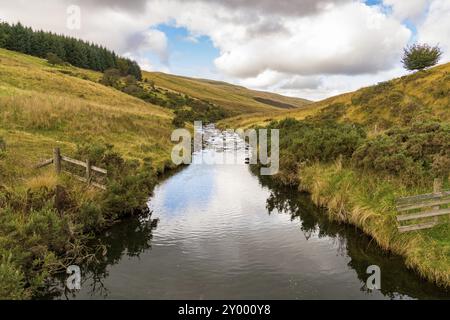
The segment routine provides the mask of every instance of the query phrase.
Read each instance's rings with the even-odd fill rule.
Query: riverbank
[[[439,93],[449,91],[449,63],[428,70],[419,72],[315,103],[307,110],[297,110],[274,115],[264,114],[239,117],[220,122],[222,127],[263,127],[280,130],[280,170],[279,179],[283,184],[296,185],[311,193],[316,203],[329,208],[329,216],[334,220],[354,225],[375,239],[382,247],[405,257],[406,264],[424,278],[446,288],[450,288],[450,225],[448,216],[439,217],[442,223],[432,229],[416,231],[400,234],[397,229],[395,202],[396,198],[432,192],[434,178],[445,180],[444,190],[450,188],[448,178],[450,174],[450,152],[449,95]],[[339,158],[344,160],[338,165],[332,164]]]
[[[444,177],[444,189],[449,188],[448,171],[450,127],[445,123],[427,121],[414,123],[404,127],[395,127],[375,134],[359,124],[311,118],[303,121],[288,119],[271,123],[266,129],[280,129],[280,171],[274,178],[286,185],[300,185],[300,190],[310,192],[315,204],[328,208],[330,218],[337,221],[354,225],[373,238],[381,247],[404,257],[406,264],[424,278],[446,288],[450,287],[450,240],[448,216],[439,217],[440,223],[431,229],[415,231],[399,234],[396,218],[398,214],[394,201],[399,198],[432,192],[434,177]]]
[[[368,237],[355,228],[330,221],[325,211],[312,203],[309,195],[274,183],[269,176],[259,176],[259,170],[251,172],[242,160],[238,165],[195,165],[187,166],[158,185],[149,200],[151,219],[146,216],[131,218],[115,225],[96,239],[108,248],[106,256],[100,255],[98,263],[82,271],[83,280],[81,290],[67,295],[72,299],[259,299],[446,299],[446,293],[430,283],[423,282],[417,275],[407,269],[402,258],[396,255],[387,254]],[[364,287],[368,276],[366,270],[369,265],[379,265],[383,271],[382,289],[373,291]],[[63,273],[54,283],[59,288],[64,288],[67,275]],[[62,293],[44,298],[67,299]],[[206,149],[203,155],[211,156],[215,149]],[[151,228],[156,218],[159,222],[156,228]],[[217,156],[224,155],[219,150]]]
[[[45,287],[50,275],[70,265],[93,260],[94,254],[87,250],[85,243],[116,221],[146,208],[146,203],[161,174],[171,167],[170,154],[173,113],[169,110],[150,104],[98,83],[102,75],[93,71],[66,66],[52,66],[44,60],[0,49],[0,262],[0,299],[28,299]],[[106,192],[86,185],[66,175],[57,176],[53,167],[36,170],[35,166],[43,160],[51,158],[55,147],[60,148],[63,155],[82,161],[90,160],[92,165],[108,170],[107,180],[100,182],[108,187]],[[63,169],[84,177],[85,172],[67,164]],[[54,202],[57,187],[63,192],[57,207]]]
[[[423,278],[445,288],[450,288],[450,238],[449,217],[443,217],[440,225],[428,230],[400,234],[397,230],[395,199],[399,197],[428,191],[420,188],[414,190],[403,186],[400,182],[393,179],[383,179],[371,174],[362,174],[354,169],[343,167],[342,162],[338,161],[334,164],[316,164],[302,167],[298,176],[299,188],[310,193],[315,204],[328,208],[329,219],[354,225],[373,238],[382,248],[404,257],[406,265],[415,271]]]
[[[84,153],[95,165],[108,169],[108,178],[104,183],[108,186],[105,191],[79,182],[69,175],[64,174],[57,176],[52,169],[45,170],[17,185],[2,185],[0,189],[0,299],[30,299],[46,290],[47,284],[53,275],[62,272],[70,265],[86,266],[98,264],[98,257],[107,253],[107,248],[100,242],[95,248],[88,244],[114,225],[128,218],[148,213],[147,202],[155,187],[173,167],[168,165],[154,168],[146,159],[140,163],[122,158],[119,154],[105,148],[97,159],[91,152]],[[83,153],[79,149],[75,154]]]

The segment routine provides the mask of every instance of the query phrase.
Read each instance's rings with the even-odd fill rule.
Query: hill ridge
[[[304,99],[284,96],[276,93],[249,89],[242,86],[220,81],[189,77],[169,74],[161,72],[151,72],[143,71],[143,77],[154,82],[156,86],[185,94],[200,99],[210,101],[230,111],[237,111],[240,113],[249,113],[269,111],[280,111],[287,108],[302,108],[312,103],[311,101]],[[259,101],[255,99],[265,99],[265,102]]]
[[[425,120],[433,118],[443,121],[450,121],[450,63],[444,63],[429,69],[379,83],[375,85],[361,88],[355,91],[342,94],[309,104],[302,109],[277,112],[263,112],[252,115],[242,115],[221,121],[222,126],[231,125],[245,127],[268,124],[271,120],[278,120],[289,117],[301,120],[312,116],[333,118],[334,120],[356,122],[372,128],[385,129],[395,125],[405,125],[415,121]]]

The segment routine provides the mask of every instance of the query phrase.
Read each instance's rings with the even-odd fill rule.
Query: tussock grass
[[[25,182],[24,186],[28,189],[33,190],[37,190],[42,188],[53,189],[55,188],[58,183],[58,178],[56,174],[54,172],[50,171],[46,171],[36,176],[31,178]]]

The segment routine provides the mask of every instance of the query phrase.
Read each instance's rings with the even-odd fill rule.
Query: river
[[[148,202],[152,216],[132,219],[116,225],[100,239],[107,248],[107,253],[96,266],[82,272],[82,290],[76,293],[55,291],[52,298],[67,299],[409,299],[448,298],[448,293],[422,280],[406,268],[402,258],[384,252],[369,238],[353,227],[329,222],[323,209],[317,208],[306,194],[284,187],[274,186],[270,178],[257,176],[245,162],[246,149],[240,149],[238,164],[193,164],[161,182]],[[367,267],[377,265],[381,270],[381,290],[367,290]],[[220,155],[229,151],[208,147],[195,156]]]

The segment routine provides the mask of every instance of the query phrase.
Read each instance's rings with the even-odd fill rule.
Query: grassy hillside
[[[341,121],[357,122],[373,129],[380,130],[388,128],[394,125],[404,125],[416,120],[427,119],[436,119],[440,121],[450,121],[450,63],[385,82],[353,92],[326,99],[309,105],[305,108],[298,110],[291,110],[280,113],[260,113],[249,116],[243,115],[223,121],[224,125],[248,127],[255,124],[262,125],[267,124],[273,120],[278,120],[288,117],[302,120],[309,116],[327,117]]]
[[[407,265],[423,277],[446,288],[450,288],[450,216],[439,217],[440,223],[433,228],[400,234],[397,228],[396,198],[432,192],[434,178],[442,179],[445,189],[450,188],[450,64],[445,64],[431,69],[315,103],[303,109],[276,113],[263,113],[239,116],[221,121],[222,126],[231,128],[261,126],[280,130],[280,173],[274,178],[284,184],[295,185],[311,194],[313,201],[318,205],[327,207],[330,219],[356,226],[371,236],[381,247],[403,256]]]
[[[245,113],[278,111],[287,109],[300,108],[309,104],[309,100],[287,97],[276,94],[251,90],[223,82],[208,80],[190,78],[160,73],[144,72],[142,77],[154,81],[156,86],[166,89],[186,94],[195,98],[209,101],[235,113]]]
[[[44,60],[0,49],[0,298],[28,299],[45,285],[45,281],[50,274],[74,262],[84,263],[91,253],[86,251],[84,244],[94,232],[101,230],[114,221],[143,208],[156,181],[157,172],[170,165],[171,138],[173,111],[155,106],[98,83],[102,74],[68,66],[62,67],[52,67]],[[94,165],[108,169],[108,192],[102,192],[77,181],[65,175],[56,176],[51,167],[38,170],[32,168],[41,160],[51,158],[53,147],[60,147],[63,154],[81,160],[90,159]],[[62,186],[64,193],[57,204],[55,198],[57,185]]]
[[[17,159],[5,159],[24,168],[28,167],[38,159],[48,157],[53,146],[61,145],[68,153],[77,144],[99,142],[114,144],[119,151],[128,157],[139,158],[150,157],[158,164],[164,161],[161,154],[168,151],[167,141],[170,137],[172,113],[165,109],[149,104],[125,94],[97,83],[102,75],[98,73],[72,67],[52,67],[44,60],[0,49],[0,135],[7,141],[8,149]]]

